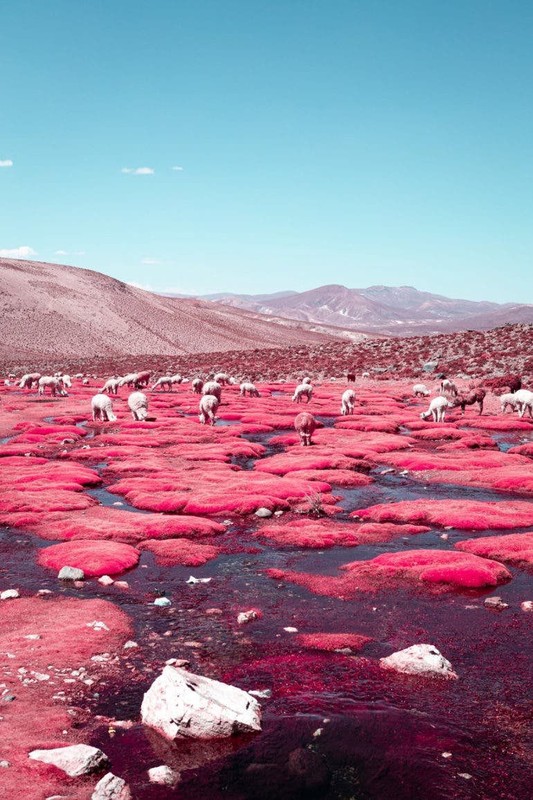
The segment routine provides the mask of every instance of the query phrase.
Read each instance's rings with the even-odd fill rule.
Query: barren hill
[[[50,357],[66,358],[147,354],[159,355],[281,347],[330,341],[330,331],[313,330],[313,325],[286,320],[267,319],[256,313],[200,300],[164,297],[134,287],[95,271],[45,263],[22,260],[0,259],[0,361],[30,361]]]

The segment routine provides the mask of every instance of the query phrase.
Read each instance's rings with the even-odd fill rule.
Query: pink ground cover
[[[12,766],[1,771],[2,796],[20,800],[41,800],[45,797],[68,795],[73,800],[87,800],[91,795],[94,782],[68,778],[63,772],[28,758],[28,752],[34,749],[49,748],[86,741],[85,732],[75,730],[75,719],[66,703],[59,703],[52,695],[67,687],[58,671],[95,667],[90,658],[103,652],[118,652],[133,633],[128,617],[112,603],[101,600],[82,600],[59,597],[42,599],[33,597],[0,603],[0,651],[11,654],[9,661],[10,674],[23,670],[32,683],[25,684],[17,680],[14,688],[11,678],[8,684],[15,689],[16,701],[2,704],[2,725],[9,733],[4,736],[2,744],[2,758],[8,760]],[[47,680],[34,680],[34,672],[49,675]],[[91,626],[97,620],[106,626],[98,630]],[[37,634],[38,639],[27,639]]]
[[[372,641],[371,637],[358,634],[348,633],[301,633],[296,636],[296,640],[300,646],[306,649],[319,650],[329,652],[344,649],[348,649],[354,652],[358,652],[370,641]]]
[[[154,553],[157,563],[164,566],[184,565],[185,566],[196,567],[201,566],[218,556],[220,552],[220,548],[207,544],[202,544],[184,539],[173,539],[159,540],[149,539],[140,543],[139,550],[149,550]]]
[[[472,539],[457,543],[455,547],[461,551],[521,566],[533,566],[533,533],[529,532]]]
[[[315,593],[347,600],[362,592],[373,592],[411,586],[419,587],[428,591],[438,591],[456,589],[479,589],[495,587],[512,579],[509,572],[501,563],[466,553],[432,550],[412,550],[406,553],[386,553],[367,561],[357,561],[346,564],[341,568],[344,574],[339,577],[294,572],[276,569],[267,570],[267,574],[274,579],[293,582]]]
[[[59,571],[62,567],[67,566],[75,567],[83,570],[86,576],[117,575],[122,573],[135,566],[139,559],[139,550],[127,544],[102,540],[76,540],[50,546],[38,551],[38,561],[40,565]]]
[[[523,501],[486,502],[470,500],[431,500],[427,499],[375,505],[354,512],[360,519],[381,522],[391,522],[425,524],[451,527],[468,530],[502,529],[520,527],[528,527],[533,525],[533,504]]]

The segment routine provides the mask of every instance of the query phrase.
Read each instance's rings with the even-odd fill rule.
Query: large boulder
[[[380,659],[380,666],[385,669],[389,669],[408,674],[420,675],[426,677],[442,677],[448,679],[453,679],[458,677],[449,661],[445,659],[435,646],[426,644],[418,644],[394,653],[387,657]]]
[[[125,781],[112,773],[109,772],[97,783],[90,800],[132,800],[132,796],[129,787]]]
[[[110,763],[107,757],[100,749],[84,744],[77,744],[75,745],[43,750],[34,750],[29,753],[30,758],[36,760],[52,765],[62,770],[70,776],[75,777],[91,773]]]
[[[144,724],[157,730],[168,739],[194,738],[203,739],[226,737],[238,733],[258,732],[261,728],[261,709],[256,699],[241,689],[171,666],[166,666],[161,674],[154,682],[144,696],[141,708],[141,716]]]

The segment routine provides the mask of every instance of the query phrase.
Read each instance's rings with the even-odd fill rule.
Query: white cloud
[[[23,259],[32,257],[38,254],[32,248],[28,246],[21,246],[17,248],[7,249],[0,249],[0,257],[11,258],[19,258]]]
[[[184,168],[181,166],[173,166],[170,168],[174,171],[183,171]]]
[[[155,173],[155,169],[148,167],[128,168],[124,167],[126,168],[122,168],[121,172],[126,174],[141,175],[151,175]]]
[[[0,160],[0,168],[5,168],[14,166],[13,165],[13,161],[10,159],[6,159],[8,160]]]
[[[85,251],[76,251],[70,252],[62,250],[58,250],[54,252],[54,255],[59,256],[78,256],[85,255]]]
[[[148,258],[150,257],[141,259],[141,264],[146,265],[156,265],[161,263],[160,261],[154,258]]]

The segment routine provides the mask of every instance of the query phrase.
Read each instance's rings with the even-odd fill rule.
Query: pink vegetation
[[[16,527],[23,527],[44,539],[51,540],[107,539],[134,544],[144,539],[164,539],[178,537],[190,537],[197,538],[216,535],[226,531],[224,525],[202,517],[186,516],[164,516],[160,514],[137,514],[118,509],[93,505],[81,515],[75,512],[62,513],[55,512],[44,515],[30,512],[0,515],[0,524],[9,524]]]
[[[427,526],[368,523],[360,525],[332,523],[328,520],[319,521],[306,519],[292,522],[263,526],[256,532],[255,536],[264,537],[281,546],[292,546],[304,548],[324,549],[336,546],[350,547],[388,541],[403,535],[412,535],[430,531]]]
[[[299,645],[305,648],[326,651],[330,652],[342,649],[349,649],[353,652],[357,652],[363,648],[368,642],[372,641],[371,637],[357,634],[343,633],[308,633],[306,634],[298,634],[296,640]]]
[[[139,559],[139,551],[129,545],[110,541],[94,540],[78,540],[50,546],[39,551],[38,560],[40,565],[59,571],[64,565],[82,569],[86,576],[116,575],[122,573],[136,565]]]
[[[344,575],[337,577],[301,573],[272,569],[267,572],[272,578],[290,581],[302,586],[317,594],[347,599],[354,597],[360,592],[371,592],[387,589],[393,589],[414,584],[435,591],[447,589],[479,589],[496,586],[511,579],[509,571],[500,563],[464,553],[432,550],[413,550],[406,553],[385,553],[371,560],[351,562],[343,566]]]
[[[405,522],[445,526],[469,530],[506,529],[533,526],[533,504],[525,501],[512,501],[490,502],[463,500],[447,500],[427,500],[403,501],[395,503],[374,505],[354,512],[359,518],[382,522],[388,521],[401,523]]]
[[[139,545],[139,549],[143,550],[147,549],[154,553],[158,564],[166,566],[182,565],[186,566],[195,567],[201,566],[219,555],[220,549],[211,545],[201,544],[182,539],[168,539],[166,540],[148,540],[144,541]]]
[[[85,665],[89,668],[88,677],[95,666],[90,657],[104,651],[116,653],[133,634],[127,616],[111,603],[100,600],[82,600],[66,598],[22,598],[14,602],[0,603],[0,651],[12,654],[8,668],[15,674],[23,668],[31,683],[16,682],[16,688],[9,679],[9,685],[15,689],[16,702],[2,704],[2,724],[9,733],[2,741],[2,758],[11,762],[11,768],[1,770],[2,797],[24,800],[41,800],[45,797],[67,794],[73,800],[86,800],[90,793],[85,785],[67,778],[63,772],[28,759],[28,752],[34,749],[56,747],[79,740],[72,728],[74,718],[68,711],[70,703],[61,704],[52,698],[59,688],[68,689],[68,685],[63,682],[64,674],[57,675],[55,670],[73,670]],[[32,675],[33,671],[50,676],[48,680],[35,680]],[[95,621],[104,622],[105,629],[95,630],[91,625]],[[41,638],[35,639],[25,638],[36,635]],[[79,684],[73,688],[79,693]],[[69,731],[68,738],[64,734],[65,729]]]
[[[49,488],[44,491],[20,491],[10,490],[3,487],[0,491],[0,513],[34,512],[43,513],[54,511],[63,511],[80,510],[88,508],[96,502],[91,497],[72,491]]]
[[[512,534],[500,536],[486,537],[464,541],[454,545],[457,549],[480,556],[496,559],[521,566],[533,566],[533,533],[525,532],[524,533]]]

